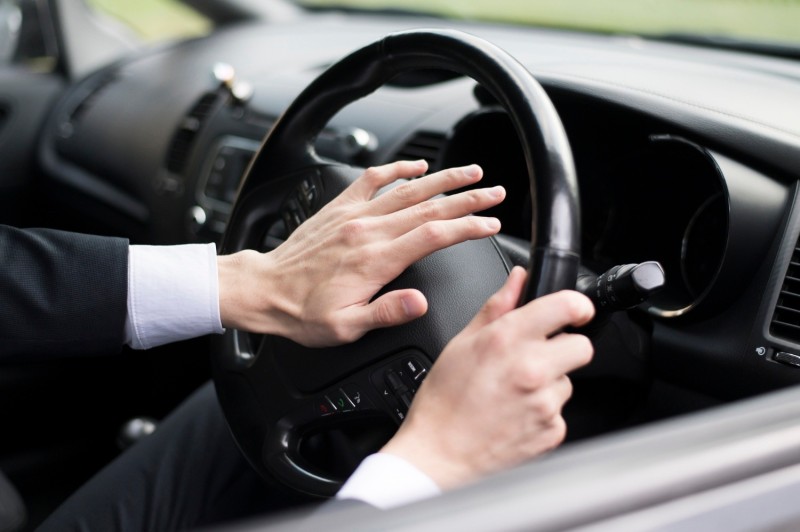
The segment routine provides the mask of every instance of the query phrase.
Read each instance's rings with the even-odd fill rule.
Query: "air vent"
[[[772,335],[790,340],[796,343],[800,343],[800,247],[795,247],[779,296],[770,327],[770,331]]]
[[[183,119],[179,127],[173,137],[168,150],[166,160],[166,167],[171,173],[180,174],[183,170],[195,137],[202,127],[206,119],[212,110],[218,98],[218,93],[206,93],[197,102]]]
[[[421,131],[413,135],[407,142],[395,155],[395,160],[413,160],[424,159],[428,162],[429,168],[435,169],[440,153],[445,141],[445,135],[440,133]]]

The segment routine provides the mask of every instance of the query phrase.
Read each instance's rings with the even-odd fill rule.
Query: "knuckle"
[[[504,307],[504,301],[503,294],[499,293],[494,293],[486,302],[484,307],[490,315],[495,315],[500,309]]]
[[[544,398],[536,402],[533,408],[535,414],[539,419],[550,423],[559,416],[561,409],[561,405],[559,401],[552,397],[549,397],[545,399]]]
[[[478,217],[474,216],[467,216],[462,219],[468,224],[468,226],[471,234],[476,235],[483,235],[486,230],[486,226],[483,218]]]
[[[442,210],[441,207],[437,202],[433,201],[430,201],[419,204],[416,208],[419,219],[427,220],[431,220],[440,219]]]
[[[330,328],[332,337],[337,344],[343,344],[350,343],[357,339],[357,335],[355,331],[351,328],[340,324],[332,324]]]
[[[576,358],[577,363],[582,366],[587,364],[592,360],[594,352],[594,347],[590,340],[587,336],[580,334],[571,334],[570,336],[571,348]]]
[[[361,240],[362,236],[366,231],[365,223],[361,220],[350,220],[342,225],[341,230],[341,235],[345,242],[353,243]]]
[[[341,343],[341,339],[345,332],[341,322],[337,320],[334,314],[330,312],[313,312],[307,308],[301,317],[302,321],[308,325],[310,334],[315,334],[324,339],[323,343],[331,345]]]
[[[407,182],[409,183],[404,183],[396,187],[392,190],[392,194],[399,200],[403,202],[411,202],[416,200],[416,188],[413,182]]]
[[[376,325],[381,326],[385,326],[392,325],[395,320],[392,306],[386,301],[381,301],[376,307],[374,313],[374,320]]]
[[[570,379],[566,375],[562,377],[564,380],[565,400],[567,400],[572,397],[573,391],[573,385]]]
[[[565,294],[565,297],[563,298],[562,305],[567,318],[573,320],[579,318],[581,314],[581,307],[578,303],[577,299],[569,296],[569,294]]]
[[[472,190],[465,194],[463,198],[465,205],[471,210],[475,210],[483,205],[483,200],[484,196],[481,192],[476,190]]]
[[[381,185],[383,178],[383,171],[380,167],[370,166],[363,172],[362,177],[366,182],[372,185]]]
[[[550,449],[554,448],[561,444],[565,440],[567,433],[567,426],[565,421],[561,415],[557,415],[551,422],[551,429],[548,431],[550,436],[548,444]]]
[[[517,369],[521,386],[527,390],[535,390],[540,388],[545,385],[547,379],[546,370],[534,358],[528,357],[523,357]]]
[[[579,344],[579,350],[583,357],[584,363],[590,362],[593,357],[594,353],[594,347],[591,341],[587,336],[581,335],[577,335]]]
[[[443,176],[446,182],[452,186],[455,185],[460,185],[464,180],[464,173],[460,169],[454,168],[450,168],[445,170]]]
[[[490,353],[492,357],[502,357],[508,352],[509,342],[505,334],[502,334],[497,328],[489,330],[483,340],[483,347],[482,351]]]
[[[428,222],[421,226],[424,239],[428,242],[436,246],[443,246],[447,241],[447,234],[444,227],[440,224],[433,222]]]
[[[579,321],[586,316],[586,308],[583,301],[575,294],[564,292],[562,299],[561,304],[565,317],[570,323]]]

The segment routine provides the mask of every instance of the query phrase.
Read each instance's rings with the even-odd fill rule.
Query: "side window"
[[[77,4],[83,8],[82,20],[91,19],[92,31],[98,30],[115,42],[124,43],[130,48],[142,43],[149,43],[203,35],[212,29],[212,21],[177,0],[82,0],[85,5]],[[50,2],[41,0],[0,0],[0,68],[11,65],[35,72],[53,72],[59,64],[59,39],[56,33],[54,13],[50,10]]]
[[[0,5],[0,62],[7,64],[12,58],[17,46],[22,19],[21,10],[16,4],[9,1],[3,1]]]
[[[0,0],[0,66],[15,65],[20,66],[32,71],[49,72],[55,68],[58,57],[57,42],[52,21],[47,3],[33,0]]]

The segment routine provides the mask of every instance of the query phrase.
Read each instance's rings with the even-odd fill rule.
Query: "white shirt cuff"
[[[160,345],[203,335],[224,332],[221,322],[219,307],[219,286],[215,245],[211,243],[170,246],[147,246],[131,245],[129,252],[128,297],[128,314],[125,326],[126,343],[135,349],[147,349]]]
[[[335,496],[340,499],[355,499],[360,500],[380,509],[387,509],[441,494],[441,490],[431,478],[407,461],[397,456],[387,453],[378,453],[369,456],[363,461]]]

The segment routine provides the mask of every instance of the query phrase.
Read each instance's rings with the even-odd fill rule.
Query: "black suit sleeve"
[[[43,229],[19,229],[0,225],[0,358],[100,354],[119,351],[124,341],[124,324],[127,312],[128,240],[120,238],[94,236]]]

